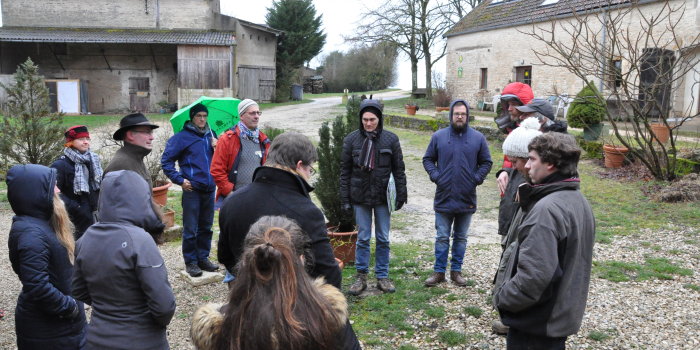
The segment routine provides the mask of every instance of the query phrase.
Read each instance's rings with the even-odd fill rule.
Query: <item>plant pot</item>
[[[584,131],[583,136],[586,141],[593,141],[598,140],[601,134],[603,129],[603,124],[601,123],[597,123],[599,124],[595,124],[584,127]]]
[[[165,206],[167,202],[167,194],[169,187],[173,185],[170,181],[165,184],[160,186],[154,187],[153,186],[152,192],[153,201],[161,206]]]
[[[340,270],[342,271],[344,268],[344,262],[341,260],[337,258],[335,258],[336,261]]]
[[[437,112],[448,111],[450,110],[450,107],[435,107]]]
[[[417,110],[417,106],[415,105],[405,105],[405,108],[408,115],[415,115]]]
[[[328,233],[335,257],[341,260],[345,264],[354,263],[355,259],[357,236],[357,231],[349,232],[335,232],[331,229],[329,229]]]
[[[607,145],[606,143],[603,147],[605,161],[605,168],[619,168],[623,165],[625,158],[626,153],[629,151],[627,147],[621,146]]]
[[[175,222],[175,211],[169,209],[163,212],[163,222],[165,225],[165,229],[170,228],[174,226]]]
[[[660,143],[665,143],[669,140],[670,136],[670,128],[666,125],[662,123],[651,123],[650,125],[652,133]]]

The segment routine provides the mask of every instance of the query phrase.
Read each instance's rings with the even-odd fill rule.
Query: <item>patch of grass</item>
[[[683,287],[688,289],[700,292],[700,286],[699,286],[695,284],[690,284],[690,283],[688,284],[684,284]]]
[[[443,318],[445,315],[445,311],[444,307],[440,306],[434,306],[427,308],[425,311],[426,315],[433,318]]]
[[[464,310],[467,314],[474,317],[474,318],[478,318],[482,316],[480,315],[483,315],[484,311],[480,308],[476,306],[466,306]]]
[[[404,345],[399,346],[398,350],[418,350],[418,348],[412,345],[402,344]]]
[[[176,315],[178,316],[175,316],[179,319],[186,319],[189,315],[186,313],[183,312]]]
[[[463,333],[455,331],[449,330],[443,330],[438,333],[438,337],[439,341],[448,345],[449,346],[455,346],[467,343],[467,336]]]
[[[343,92],[328,92],[330,93],[310,94],[305,92],[304,97],[312,99],[317,98],[332,97],[336,97],[343,96]],[[400,91],[401,89],[394,88],[390,89],[386,89],[374,91],[353,92],[349,92],[349,96],[355,95],[360,96],[363,94],[367,95],[368,98],[370,94],[375,94],[383,92]]]
[[[611,337],[610,336],[607,332],[603,331],[600,331],[594,330],[590,332],[589,331],[588,338],[589,338],[593,340],[601,342],[606,340]]]
[[[445,300],[450,302],[454,301],[459,300],[459,297],[456,295],[452,294],[448,294],[445,298]]]
[[[638,281],[648,280],[654,278],[664,280],[668,280],[672,279],[672,275],[688,276],[693,274],[692,270],[680,267],[676,265],[668,259],[664,258],[652,258],[648,257],[643,264],[615,261],[605,261],[601,262],[597,261],[593,261],[593,269],[598,277],[615,282],[621,282],[633,280]]]

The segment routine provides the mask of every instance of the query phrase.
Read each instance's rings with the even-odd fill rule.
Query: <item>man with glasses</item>
[[[356,272],[355,281],[349,288],[350,295],[359,295],[366,289],[370,258],[370,245],[373,217],[376,242],[375,259],[375,275],[377,279],[377,288],[386,293],[395,293],[395,287],[388,277],[390,250],[389,232],[390,228],[390,206],[398,210],[407,202],[407,193],[405,169],[399,138],[396,134],[383,129],[383,107],[380,102],[371,98],[361,101],[359,116],[359,128],[345,137],[341,159],[340,193],[343,210],[348,211],[354,210],[355,219],[358,229],[355,262]],[[396,192],[396,203],[387,203],[387,188],[392,174],[395,182]]]
[[[223,133],[220,137],[214,153],[211,165],[211,174],[218,188],[217,197],[217,208],[223,203],[223,199],[233,192],[252,182],[254,170],[263,165],[266,159],[268,150],[270,146],[270,142],[265,134],[259,130],[258,125],[261,112],[257,103],[250,99],[243,99],[238,106],[240,120],[237,125]]]
[[[153,131],[160,126],[151,123],[142,113],[134,113],[126,116],[120,120],[120,127],[113,135],[113,139],[119,141],[123,141],[123,145],[120,149],[116,151],[112,159],[104,170],[104,175],[110,172],[120,170],[130,170],[135,172],[144,178],[151,189],[153,185],[151,178],[143,159],[152,151],[154,138]],[[162,232],[165,226],[162,220],[162,214],[156,203],[152,203],[153,209],[159,219],[144,224],[144,229],[151,234],[156,235]]]
[[[172,182],[181,186],[183,191],[182,200],[183,222],[182,250],[187,273],[194,278],[203,275],[202,270],[212,272],[219,270],[219,266],[209,260],[211,246],[214,205],[215,184],[210,172],[210,165],[216,140],[207,122],[208,110],[203,104],[199,103],[190,108],[189,112],[190,120],[186,122],[182,130],[169,139],[161,159],[161,165],[165,174]],[[174,167],[177,161],[179,170]]]
[[[450,269],[450,279],[458,286],[466,286],[467,282],[462,276],[462,264],[467,245],[468,231],[472,215],[477,209],[476,187],[483,183],[491,168],[492,162],[486,139],[481,133],[468,126],[469,110],[465,100],[456,100],[451,103],[450,116],[451,125],[434,133],[423,158],[423,165],[430,178],[437,186],[434,201],[436,235],[434,273],[423,283],[427,287],[432,287],[445,280],[448,256],[450,252],[450,236],[452,239]]]

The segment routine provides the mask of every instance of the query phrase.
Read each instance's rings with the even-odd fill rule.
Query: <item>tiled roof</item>
[[[182,44],[224,46],[235,45],[234,32],[200,31],[186,31],[135,29],[72,29],[50,28],[32,28],[6,27],[0,29],[0,41],[23,42],[50,42],[73,43],[122,43],[145,44]]]
[[[485,0],[475,8],[450,29],[445,35],[446,37],[489,30],[516,26],[531,23],[541,22],[556,18],[570,17],[574,12],[587,11],[597,12],[604,8],[630,5],[630,0],[560,0],[554,4],[542,5],[545,0],[503,0],[499,2],[495,0]],[[639,0],[640,4],[658,1],[660,0]]]

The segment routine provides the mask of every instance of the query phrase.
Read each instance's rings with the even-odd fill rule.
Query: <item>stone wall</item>
[[[97,0],[2,0],[2,7],[3,26],[32,27],[62,27],[85,28],[148,28],[171,29],[210,29],[214,13],[219,13],[219,0],[121,0],[117,1]]]
[[[535,41],[523,32],[532,32],[532,25],[523,25],[516,27],[504,28],[450,37],[447,41],[446,72],[447,85],[451,90],[454,98],[462,98],[468,100],[470,104],[475,105],[480,95],[488,100],[494,95],[499,93],[505,85],[516,80],[516,67],[532,66],[532,87],[536,97],[543,97],[565,93],[573,96],[583,87],[584,82],[563,68],[542,66],[534,53],[546,51],[544,43]],[[690,41],[700,31],[700,15],[696,7],[698,2],[675,0],[673,6],[686,5],[686,14],[681,20],[678,28],[684,35],[684,42]],[[674,110],[682,109],[694,95],[696,103],[698,91],[687,93],[680,92],[675,95]],[[479,90],[481,68],[488,68],[488,81],[486,90]],[[629,30],[636,31],[640,30],[640,22],[632,17],[627,24]],[[650,13],[659,13],[661,4],[652,4],[643,6]],[[554,33],[558,39],[565,40],[566,34],[559,30]],[[697,77],[690,76],[688,80],[697,81]],[[597,88],[600,81],[594,80]],[[547,22],[540,25],[550,27]],[[627,69],[623,64],[622,70]]]
[[[437,119],[429,119],[431,120],[417,118],[406,116],[384,114],[384,123],[387,125],[405,129],[409,129],[423,131],[436,131],[442,128],[449,126],[449,122],[447,120]],[[489,140],[503,140],[503,135],[496,127],[475,126],[469,126],[480,132]]]

